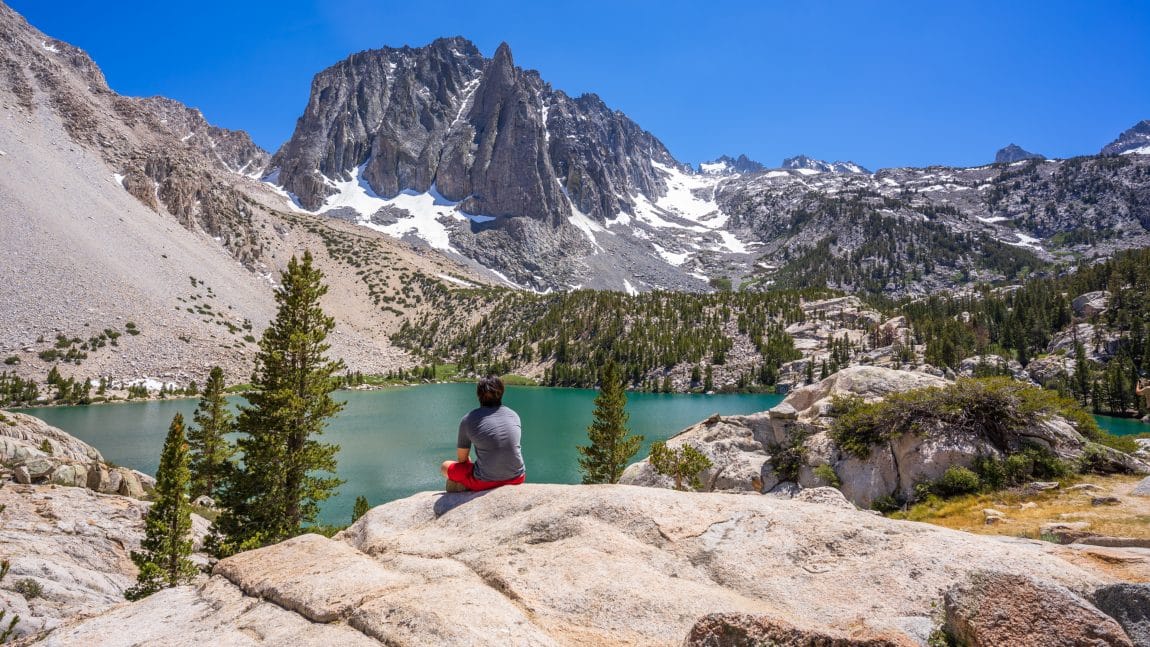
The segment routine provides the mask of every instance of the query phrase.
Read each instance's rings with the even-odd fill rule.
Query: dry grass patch
[[[1040,526],[1053,522],[1090,522],[1090,533],[1108,536],[1150,538],[1150,498],[1129,496],[1130,491],[1144,477],[1125,475],[1086,475],[1060,479],[1061,487],[1055,490],[1033,493],[1021,488],[986,494],[969,495],[944,500],[933,497],[904,511],[893,513],[892,518],[918,521],[978,534],[996,534],[1040,539]],[[1006,518],[998,523],[988,525],[983,511],[989,507],[1005,514]],[[1112,495],[1121,501],[1118,505],[1092,505],[1092,498]],[[1070,486],[1086,483],[1097,485],[1101,490],[1071,490]]]

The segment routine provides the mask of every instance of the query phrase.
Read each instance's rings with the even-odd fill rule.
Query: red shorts
[[[469,461],[464,463],[456,462],[449,467],[447,476],[449,480],[462,484],[470,491],[479,491],[491,489],[506,485],[515,485],[522,484],[525,480],[525,474],[512,479],[501,481],[486,481],[477,479],[473,477],[474,463]]]

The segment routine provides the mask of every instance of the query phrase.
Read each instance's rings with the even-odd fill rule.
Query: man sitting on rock
[[[441,471],[447,479],[447,492],[487,490],[501,486],[522,484],[525,479],[525,468],[520,449],[521,425],[518,413],[501,404],[505,386],[499,377],[491,375],[481,379],[477,385],[477,396],[481,406],[471,411],[461,419],[458,432],[456,461],[443,461]],[[474,446],[476,457],[474,464],[470,460],[470,452]]]

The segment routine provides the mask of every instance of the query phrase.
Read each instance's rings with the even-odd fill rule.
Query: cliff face
[[[276,181],[308,209],[319,209],[335,191],[333,179],[348,179],[355,168],[363,166],[362,177],[376,194],[388,198],[408,189],[422,194],[434,188],[468,213],[498,218],[527,217],[558,227],[571,215],[571,206],[601,221],[633,208],[628,194],[639,192],[655,200],[666,189],[651,162],[679,166],[659,141],[621,113],[610,109],[594,94],[573,98],[551,88],[536,72],[516,67],[507,43],[501,44],[491,59],[484,59],[472,42],[450,37],[420,48],[383,49],[361,52],[316,75],[309,103],[292,136],[270,163],[280,171]]]

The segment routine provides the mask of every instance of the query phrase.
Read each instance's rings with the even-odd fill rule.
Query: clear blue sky
[[[1150,1],[1020,2],[676,1],[546,2],[309,0],[164,2],[132,0],[114,2],[7,0],[40,30],[87,50],[104,71],[113,90],[130,95],[166,95],[201,109],[212,123],[249,131],[258,143],[273,152],[289,136],[307,100],[311,76],[353,52],[382,46],[423,45],[440,36],[464,35],[490,56],[500,41],[508,41],[518,65],[536,69],[555,87],[571,94],[594,92],[663,140],[676,157],[690,163],[743,152],[771,166],[798,152],[825,159],[851,159],[870,167],[937,164],[974,165],[989,161],[997,148],[1012,142],[1052,157],[1091,154],[1141,119],[1150,119]]]

